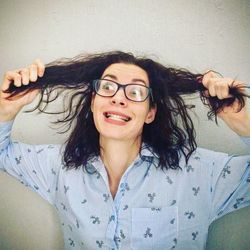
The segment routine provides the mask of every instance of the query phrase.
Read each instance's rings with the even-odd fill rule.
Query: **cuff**
[[[6,139],[10,137],[11,131],[14,121],[13,119],[12,121],[2,122],[0,122],[0,147],[4,146],[1,144],[5,144]]]

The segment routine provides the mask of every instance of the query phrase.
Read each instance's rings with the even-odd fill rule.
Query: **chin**
[[[128,124],[120,126],[120,124],[114,124],[105,122],[101,121],[103,122],[98,122],[96,123],[96,127],[100,135],[103,139],[108,139],[124,141],[127,140],[137,140],[139,136],[140,138],[142,133],[142,129],[140,130],[138,130],[138,124],[131,126],[133,124]]]

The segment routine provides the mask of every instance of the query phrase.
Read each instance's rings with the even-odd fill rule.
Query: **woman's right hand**
[[[31,103],[35,98],[39,92],[38,89],[27,92],[25,95],[18,95],[11,99],[6,99],[11,95],[3,92],[8,89],[12,82],[16,87],[20,87],[23,85],[34,84],[38,77],[42,77],[44,75],[45,67],[42,61],[37,59],[28,67],[17,70],[9,71],[5,73],[2,85],[0,87],[0,121],[5,122],[3,121],[8,121],[13,120],[20,110],[26,105]]]

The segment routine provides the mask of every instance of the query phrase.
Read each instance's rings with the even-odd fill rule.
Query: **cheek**
[[[150,116],[150,110],[149,106],[144,107],[142,110],[141,110],[138,112],[140,119],[143,123],[147,121],[149,116]]]
[[[98,112],[103,104],[103,100],[99,98],[101,98],[101,97],[94,95],[93,95],[91,103],[91,110],[93,114],[93,116],[96,116]]]
[[[91,109],[93,116],[94,123],[97,129],[98,129],[99,126],[98,125],[99,122],[98,122],[100,119],[100,117],[98,119],[98,115],[99,117],[100,115],[98,111],[99,109],[100,103],[99,105],[98,98],[94,97],[92,99],[91,105]]]

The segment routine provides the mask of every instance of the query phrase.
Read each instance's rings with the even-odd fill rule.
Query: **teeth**
[[[112,118],[114,120],[119,120],[126,121],[126,122],[130,120],[131,119],[127,117],[123,117],[115,114],[106,113],[106,117],[108,118]]]

